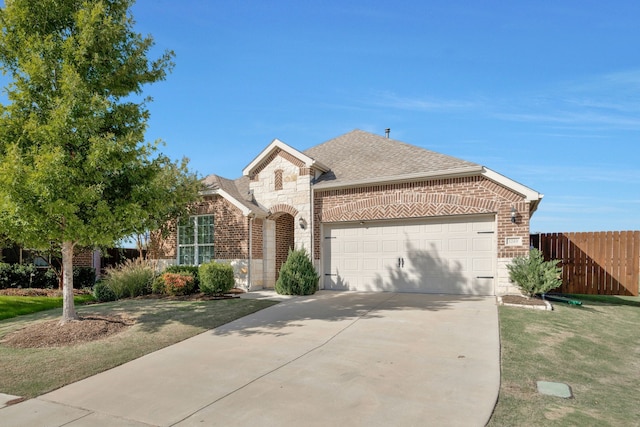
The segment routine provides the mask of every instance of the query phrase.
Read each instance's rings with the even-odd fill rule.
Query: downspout
[[[248,292],[251,290],[252,276],[251,277],[252,269],[252,234],[253,222],[255,214],[251,213],[248,215],[249,221],[248,246],[248,259],[247,278],[247,282],[246,287]]]
[[[315,245],[314,247],[315,237],[314,218],[315,214],[314,201],[314,190],[313,186],[315,182],[316,176],[315,178],[316,171],[312,169],[313,173],[310,180],[310,216],[309,220],[310,226],[309,225],[310,231],[310,255],[312,263],[315,267],[315,255],[314,251]]]

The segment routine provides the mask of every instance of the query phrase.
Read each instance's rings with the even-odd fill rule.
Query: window
[[[214,219],[213,215],[204,215],[200,216],[192,216],[187,219],[181,220],[178,226],[178,264],[183,265],[199,265],[208,262],[214,258]]]

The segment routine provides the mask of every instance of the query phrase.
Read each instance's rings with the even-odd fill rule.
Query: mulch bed
[[[102,315],[90,315],[81,317],[76,321],[71,321],[61,325],[59,320],[52,320],[33,324],[7,335],[0,343],[7,346],[18,348],[43,348],[68,346],[97,340],[116,334],[133,325],[134,321],[123,316],[117,315],[110,316]]]
[[[37,296],[58,297],[62,297],[62,291],[58,289],[48,289],[26,288],[9,288],[5,289],[0,289],[0,295],[5,296]],[[78,289],[74,289],[74,294],[77,295],[87,294],[90,293],[88,290]]]
[[[88,315],[80,317],[78,321],[71,321],[61,325],[59,320],[54,320],[36,323],[6,335],[0,342],[3,345],[18,348],[44,348],[69,346],[99,340],[116,334],[123,331],[135,323],[132,319],[119,315]],[[235,288],[223,295],[212,296],[201,293],[179,296],[145,295],[135,299],[157,299],[181,301],[203,301],[236,298],[245,291]],[[0,295],[15,296],[39,296],[58,297],[62,296],[62,291],[55,289],[20,289],[12,288],[0,290]],[[74,290],[75,295],[89,293],[84,290]]]

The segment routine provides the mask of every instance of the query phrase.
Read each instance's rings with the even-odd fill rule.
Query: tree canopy
[[[0,106],[0,227],[11,239],[35,249],[48,249],[54,242],[63,252],[65,299],[73,277],[66,270],[71,264],[69,250],[76,246],[111,245],[123,237],[159,227],[178,215],[197,197],[198,179],[187,167],[187,161],[175,162],[158,151],[159,142],[147,143],[144,138],[149,112],[146,105],[152,100],[142,97],[143,85],[163,80],[173,67],[174,52],[166,51],[153,61],[147,57],[153,45],[153,37],[136,34],[130,10],[134,0],[5,0],[5,7],[0,10],[0,70],[12,80],[5,89],[9,102]]]

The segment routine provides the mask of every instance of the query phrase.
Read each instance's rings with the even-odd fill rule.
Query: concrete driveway
[[[380,293],[322,292],[312,296],[290,298],[274,306],[105,372],[39,397],[0,409],[0,419],[3,426],[241,426],[408,426],[439,425],[482,426],[488,421],[498,395],[500,377],[498,321],[495,299],[489,297]]]

